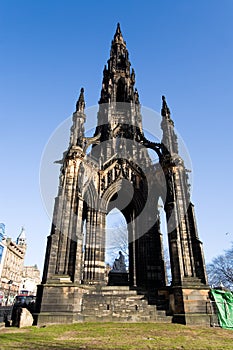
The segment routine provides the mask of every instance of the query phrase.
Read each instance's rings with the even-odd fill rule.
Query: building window
[[[0,245],[0,264],[1,262],[3,253],[4,247]]]

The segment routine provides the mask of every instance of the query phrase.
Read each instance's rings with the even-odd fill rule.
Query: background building
[[[2,275],[3,263],[5,258],[6,252],[6,246],[4,237],[5,233],[5,225],[2,223],[0,223],[0,276]],[[1,283],[0,285],[0,306],[1,306],[3,301],[4,295],[3,291],[1,289]]]
[[[40,275],[40,271],[36,265],[33,266],[25,266],[23,267],[22,278],[20,286],[20,293],[23,294],[32,295],[36,295],[37,287],[38,283],[39,285],[41,281]]]
[[[5,257],[6,252],[5,245],[5,241],[4,237],[5,233],[5,225],[2,223],[0,223],[0,277],[1,275],[3,266],[3,262]]]
[[[24,262],[25,255],[27,247],[26,242],[26,237],[24,228],[22,228],[20,234],[15,242],[10,238],[2,235],[2,239],[0,243],[1,247],[0,252],[2,251],[1,257],[0,278],[0,291],[2,303],[9,304],[13,301],[15,295],[18,294],[21,282]]]

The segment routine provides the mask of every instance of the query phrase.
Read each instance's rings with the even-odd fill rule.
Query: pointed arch
[[[105,248],[106,246],[105,257],[105,262],[110,264],[112,266],[115,258],[118,256],[118,252],[121,251],[124,255],[126,262],[127,267],[128,265],[128,234],[127,223],[125,217],[122,212],[118,208],[114,208],[106,215],[106,241]]]

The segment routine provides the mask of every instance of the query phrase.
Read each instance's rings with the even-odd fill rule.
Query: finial
[[[162,107],[161,112],[162,116],[170,118],[170,111],[167,105],[166,99],[164,95],[163,94],[162,99],[163,103],[162,101]]]
[[[121,32],[120,25],[119,21],[117,24],[117,29],[116,31],[119,35]]]
[[[114,41],[120,42],[124,43],[124,42],[120,26],[120,25],[119,21],[117,24],[117,28],[114,36]]]
[[[80,91],[79,99],[78,100],[76,104],[76,111],[80,112],[84,112],[85,105],[84,94],[84,88],[82,87]]]

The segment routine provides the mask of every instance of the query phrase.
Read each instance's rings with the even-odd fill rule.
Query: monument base
[[[37,326],[42,326],[50,324],[65,324],[81,322],[154,322],[172,323],[172,317],[167,315],[165,310],[157,310],[156,305],[149,305],[146,297],[142,294],[138,294],[136,290],[131,290],[129,286],[123,286],[77,285],[74,283],[68,284],[63,282],[62,283],[38,285],[38,306],[37,311],[34,315]]]
[[[159,322],[188,324],[192,324],[204,326],[210,326],[210,315],[208,312],[208,289],[173,287],[168,290],[164,289],[158,290],[158,295],[154,296],[156,300],[148,300],[148,295],[143,295],[140,291],[133,289],[126,285],[119,286],[120,283],[128,284],[128,273],[116,272],[113,273],[109,272],[109,283],[114,283],[115,285],[108,286],[92,285],[83,285],[55,280],[43,285],[38,285],[37,302],[36,312],[34,313],[35,323],[40,326],[48,324],[65,324],[79,322]],[[182,305],[180,309],[176,303],[177,299]],[[168,298],[170,298],[170,309],[167,304]],[[180,295],[181,300],[178,299]]]
[[[170,310],[173,317],[173,321],[174,323],[202,325],[210,326],[210,316],[211,312],[210,308],[209,291],[208,286],[186,285],[184,286],[180,286],[172,287],[170,291]]]
[[[108,275],[108,285],[111,286],[127,286],[129,285],[129,281],[128,274],[127,272],[116,272],[110,271]]]

